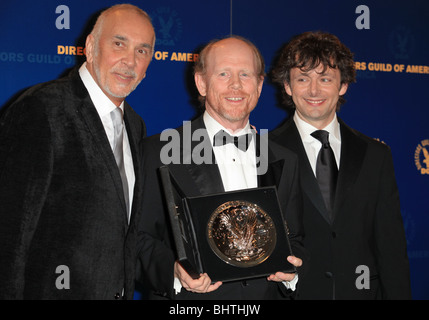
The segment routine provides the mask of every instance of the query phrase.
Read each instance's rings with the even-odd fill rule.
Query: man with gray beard
[[[155,35],[150,18],[143,10],[131,5],[117,5],[103,11],[86,41],[86,62],[79,68],[74,69],[67,77],[38,85],[28,90],[3,112],[0,123],[0,259],[0,299],[129,299],[133,297],[135,273],[135,250],[136,234],[134,224],[140,211],[140,142],[146,133],[145,123],[124,100],[137,86],[144,77],[153,55]]]

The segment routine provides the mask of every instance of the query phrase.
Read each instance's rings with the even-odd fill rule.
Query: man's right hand
[[[200,278],[194,279],[190,276],[178,262],[175,262],[174,269],[174,274],[175,278],[179,279],[180,283],[181,283],[182,287],[189,291],[196,293],[205,293],[213,291],[218,289],[223,282],[217,282],[212,284],[209,276],[205,273],[200,275]]]

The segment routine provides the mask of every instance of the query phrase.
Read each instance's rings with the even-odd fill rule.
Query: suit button
[[[116,293],[114,297],[117,301],[118,300],[121,298],[121,294],[120,293]]]
[[[332,237],[335,239],[337,235],[336,234],[335,232],[332,232]]]
[[[332,278],[333,276],[332,272],[325,272],[325,277],[328,278]]]

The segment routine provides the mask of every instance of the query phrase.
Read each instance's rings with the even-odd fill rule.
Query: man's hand
[[[274,281],[278,282],[289,281],[293,280],[296,274],[294,273],[289,273],[277,272],[274,274],[270,275],[267,279],[270,281]],[[288,256],[287,259],[290,263],[296,267],[298,267],[302,266],[302,261],[301,259],[294,256]]]
[[[214,284],[211,284],[211,280],[209,276],[205,273],[200,275],[200,278],[194,279],[191,277],[189,275],[178,262],[175,262],[174,268],[174,272],[175,278],[179,279],[180,283],[181,283],[182,287],[189,291],[196,293],[205,293],[213,291],[218,289],[223,282],[218,282]]]

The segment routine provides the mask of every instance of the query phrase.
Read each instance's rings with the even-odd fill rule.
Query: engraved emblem
[[[414,158],[417,169],[422,175],[428,174],[429,176],[429,139],[425,139],[419,144],[418,145],[415,151]]]
[[[249,267],[257,265],[266,260],[271,254],[275,248],[277,235],[274,224],[270,216],[260,207],[256,204],[244,201],[229,201],[219,206],[212,214],[209,220],[207,231],[207,235],[210,246],[216,255],[226,263],[239,267]]]
[[[179,41],[182,37],[183,28],[182,21],[178,13],[173,7],[163,6],[158,8],[150,14],[154,27],[157,32],[156,42],[156,46],[175,46]]]

